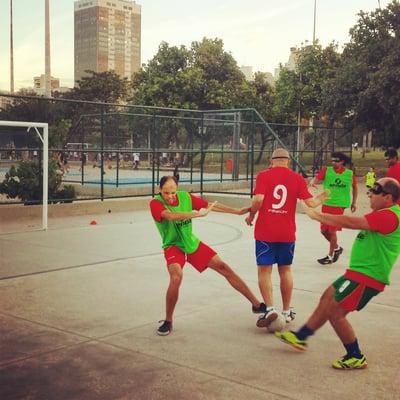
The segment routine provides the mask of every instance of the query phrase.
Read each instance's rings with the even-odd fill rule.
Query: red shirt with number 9
[[[308,199],[313,197],[309,191],[305,180],[302,176],[288,168],[282,167],[274,167],[260,172],[257,176],[254,194],[264,195],[264,199],[256,220],[254,235],[256,240],[271,242],[294,242],[296,239],[296,229],[295,216],[297,199]]]

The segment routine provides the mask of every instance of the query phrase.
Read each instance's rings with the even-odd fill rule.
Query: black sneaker
[[[332,259],[332,263],[334,263],[338,260],[340,256],[343,252],[343,248],[341,247],[337,248],[339,249],[334,250],[333,258]]]
[[[271,308],[264,314],[259,317],[256,323],[256,326],[261,328],[268,327],[269,324],[278,318],[278,314],[276,310],[272,308]]]
[[[171,321],[163,320],[165,321],[160,321],[158,322],[163,322],[161,326],[157,329],[157,334],[161,336],[165,336],[170,334],[172,330],[172,323]]]
[[[326,257],[316,260],[321,264],[324,265],[332,264],[333,260],[332,258],[327,255]]]
[[[265,303],[261,302],[259,306],[252,306],[252,312],[255,314],[266,313],[266,307]]]

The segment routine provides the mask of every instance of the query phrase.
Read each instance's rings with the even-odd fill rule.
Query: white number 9
[[[277,185],[274,189],[273,194],[274,198],[278,200],[280,202],[276,204],[272,204],[272,208],[275,209],[279,209],[283,207],[286,201],[287,197],[287,188],[283,185]]]

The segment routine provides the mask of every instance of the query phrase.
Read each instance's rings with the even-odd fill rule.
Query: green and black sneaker
[[[345,355],[343,358],[336,361],[332,364],[332,367],[336,369],[348,370],[355,369],[362,369],[367,368],[367,362],[366,357],[362,355],[360,359],[354,356],[349,355]]]
[[[305,340],[300,340],[297,336],[295,332],[291,331],[286,331],[284,332],[275,332],[275,336],[281,340],[283,342],[290,345],[298,350],[305,351],[307,348],[307,344]]]

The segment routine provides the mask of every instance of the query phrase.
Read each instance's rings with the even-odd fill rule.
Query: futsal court
[[[164,304],[168,278],[158,234],[147,209],[133,212],[75,216],[50,220],[50,230],[0,235],[1,270],[0,291],[0,399],[240,399],[328,399],[351,398],[396,400],[400,398],[399,346],[400,328],[400,262],[394,267],[391,285],[361,312],[349,316],[370,366],[363,371],[338,371],[331,368],[331,363],[345,353],[331,326],[326,325],[309,340],[309,349],[304,353],[296,352],[262,329],[255,326],[257,316],[251,313],[251,305],[220,276],[211,270],[199,275],[190,265],[186,265],[172,333],[164,338],[155,334],[159,319],[164,319]],[[315,261],[326,253],[327,243],[319,233],[318,224],[302,214],[297,214],[298,236],[294,266],[294,305],[298,317],[288,328],[298,328],[314,309],[323,290],[345,270],[356,231],[345,230],[338,235],[345,252],[336,264],[322,267]],[[204,241],[216,249],[222,258],[230,264],[258,296],[252,229],[245,225],[243,217],[212,212],[208,217],[194,220],[194,232]],[[276,307],[281,308],[278,275],[275,270],[273,276]],[[366,210],[365,199],[359,213]],[[94,218],[98,225],[88,225]]]

